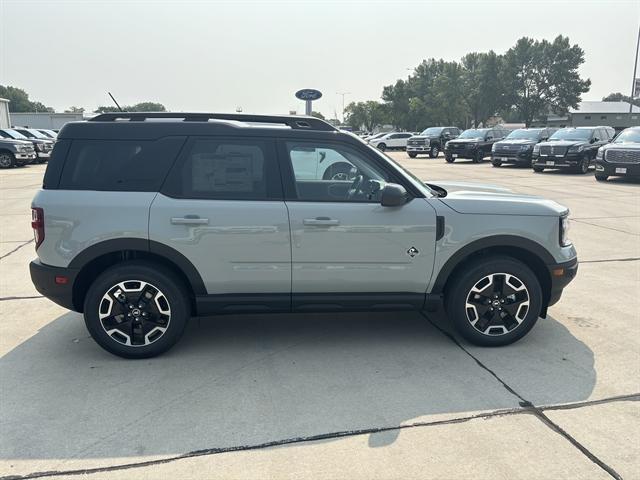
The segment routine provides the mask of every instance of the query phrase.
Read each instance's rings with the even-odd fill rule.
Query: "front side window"
[[[281,197],[279,174],[271,145],[259,139],[238,139],[219,137],[200,137],[191,141],[183,158],[174,166],[163,189],[163,193],[180,198],[227,200],[264,200]]]
[[[348,146],[328,145],[306,142],[286,142],[286,148],[294,177],[297,200],[328,202],[379,202],[382,188],[389,180],[388,175],[371,160]]]

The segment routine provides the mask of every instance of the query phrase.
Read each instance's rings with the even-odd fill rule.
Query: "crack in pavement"
[[[34,242],[34,239],[31,239],[21,244],[12,250],[5,254],[1,256],[0,255],[0,260],[4,259],[5,258],[14,253],[26,245],[30,244],[30,243]]]
[[[420,312],[423,317],[444,335],[448,337],[453,342],[479,365],[483,369],[493,376],[505,389],[517,397],[521,400],[520,405],[527,409],[524,411],[531,413],[552,430],[567,440],[592,462],[598,466],[616,480],[622,480],[622,477],[610,466],[600,459],[566,431],[544,414],[543,409],[534,405],[518,393],[496,374],[495,372],[485,365],[462,345],[454,336],[435,323],[426,315],[422,312]]]
[[[580,262],[581,264],[588,263],[595,263],[616,262],[621,262],[636,261],[640,260],[640,257],[629,257],[627,258],[606,259],[592,260],[581,260]]]
[[[410,423],[397,426],[377,427],[341,431],[298,437],[294,437],[255,444],[226,447],[219,447],[197,450],[174,456],[160,459],[100,467],[70,470],[33,472],[25,475],[17,475],[1,476],[0,480],[22,480],[60,476],[67,476],[86,475],[147,467],[175,462],[184,459],[228,453],[257,450],[280,446],[351,437],[355,436],[379,433],[390,431],[458,424],[480,419],[484,420],[509,416],[527,414],[532,414],[536,416],[544,410],[569,410],[610,403],[626,401],[640,401],[640,393],[622,395],[595,400],[577,402],[566,404],[537,407],[531,406],[520,408],[502,409],[470,415],[448,419]],[[565,431],[543,415],[543,422],[555,431],[563,436],[569,436]],[[618,479],[622,477],[611,475]],[[580,444],[575,442],[587,452]]]
[[[36,295],[34,296],[16,296],[4,297],[0,297],[0,301],[20,300],[31,299],[35,299],[44,298],[44,296],[42,295]]]
[[[640,235],[635,233],[611,227],[600,225],[595,223],[589,222],[579,219],[574,219],[572,218],[573,221],[605,229],[622,233],[628,234],[634,236],[640,236]]]

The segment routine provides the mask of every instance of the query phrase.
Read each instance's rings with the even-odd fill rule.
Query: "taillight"
[[[34,235],[35,245],[36,251],[42,243],[45,237],[44,220],[44,212],[42,208],[36,207],[32,207],[32,220],[31,225],[33,229]]]

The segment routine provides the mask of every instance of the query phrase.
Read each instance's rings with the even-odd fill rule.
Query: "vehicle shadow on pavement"
[[[444,419],[479,411],[518,407],[518,400],[456,344],[420,314],[390,313],[231,316],[192,320],[181,342],[169,353],[154,359],[133,361],[121,359],[104,352],[89,338],[80,314],[63,314],[0,359],[2,393],[0,455],[4,459],[78,459],[174,455],[202,449],[247,445],[332,432],[381,427],[393,427],[429,416]],[[482,349],[463,345],[492,369],[514,380],[518,393],[547,404],[580,401],[588,398],[596,381],[593,352],[560,323],[550,318],[541,321],[520,343],[497,349]],[[371,448],[394,442],[399,430],[370,436]]]

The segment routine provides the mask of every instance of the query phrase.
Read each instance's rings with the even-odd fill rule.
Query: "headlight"
[[[568,233],[570,228],[570,224],[568,215],[563,215],[565,216],[560,217],[560,222],[559,226],[560,230],[560,245],[564,247],[571,245],[571,242],[568,237]]]
[[[535,154],[539,153],[540,149],[540,145],[538,144],[536,144],[533,148],[533,153]]]
[[[448,140],[445,144],[445,149],[449,147],[450,140],[449,142]]]
[[[597,152],[596,159],[601,160],[602,160],[604,155],[604,151],[603,147],[600,147]]]
[[[491,151],[494,152],[496,151],[496,146],[495,142],[492,146]]]
[[[523,152],[530,151],[528,150],[532,149],[532,145],[523,145],[520,147],[520,151]]]
[[[585,149],[584,145],[581,145],[577,146],[573,146],[569,147],[568,152],[577,153],[577,152],[581,152]]]

